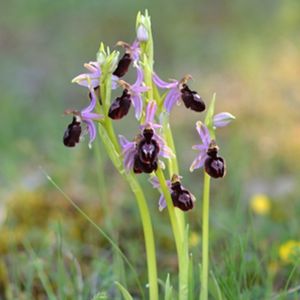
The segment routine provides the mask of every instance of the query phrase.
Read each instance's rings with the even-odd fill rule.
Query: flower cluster
[[[84,65],[88,72],[77,76],[71,81],[88,89],[89,101],[88,106],[80,111],[67,109],[66,114],[73,114],[73,119],[66,129],[63,139],[64,146],[73,147],[80,142],[83,135],[88,132],[90,138],[89,147],[96,137],[96,121],[105,126],[114,120],[119,120],[127,116],[131,106],[134,108],[135,116],[139,123],[137,134],[131,141],[119,135],[119,145],[114,144],[115,150],[120,151],[119,156],[123,158],[125,172],[132,172],[136,174],[156,172],[164,163],[159,161],[164,158],[171,160],[175,159],[173,145],[168,144],[165,139],[170,124],[162,122],[162,118],[168,118],[174,105],[183,103],[186,108],[193,112],[200,113],[206,110],[206,105],[199,93],[191,89],[188,84],[192,75],[186,75],[180,80],[163,81],[153,69],[153,47],[149,16],[143,16],[139,14],[137,25],[137,35],[135,41],[131,44],[124,42],[118,42],[116,46],[121,46],[124,50],[123,56],[119,59],[119,53],[115,51],[111,52],[101,44],[96,61],[92,61]],[[209,118],[205,124],[199,121],[195,124],[200,137],[201,144],[192,147],[199,151],[190,168],[191,171],[203,167],[206,173],[215,178],[223,178],[226,172],[226,162],[219,154],[219,148],[216,143],[214,136],[215,128],[227,126],[235,117],[228,113],[221,113]],[[192,209],[196,198],[181,185],[181,176],[173,175],[171,179],[166,181],[174,206],[184,211]],[[136,80],[132,85],[123,79],[131,67],[136,71]],[[122,90],[117,98],[111,99],[111,91],[118,88]],[[163,194],[158,202],[160,210],[167,206]],[[154,187],[160,189],[157,178],[152,176],[151,181]],[[160,90],[164,91],[165,97],[160,96]],[[207,114],[211,115],[212,107]],[[110,130],[109,135],[114,134]]]

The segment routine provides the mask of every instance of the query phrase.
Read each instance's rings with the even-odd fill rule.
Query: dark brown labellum
[[[159,151],[160,150],[159,145],[155,139],[153,139],[154,132],[151,128],[148,128],[144,129],[143,134],[144,138],[139,142],[138,147],[138,154],[140,159],[142,163],[152,164],[155,160],[156,162],[157,158]]]
[[[137,154],[136,153],[134,160],[134,165],[133,169],[134,173],[139,174],[144,172],[149,174],[157,170],[158,165],[157,158],[155,160],[150,163],[145,163],[140,160],[140,156]]]
[[[200,96],[196,91],[191,91],[187,85],[185,84],[183,84],[181,91],[181,96],[184,103],[186,107],[197,112],[201,112],[205,110],[206,107],[204,102]]]
[[[214,156],[208,156],[205,161],[204,165],[206,173],[212,177],[215,178],[221,178],[225,176],[226,171],[226,167],[224,159],[222,157]]]
[[[81,128],[81,123],[77,120],[75,116],[74,116],[71,124],[69,124],[64,134],[63,138],[63,142],[65,146],[69,147],[73,147],[79,142],[82,129]]]
[[[139,141],[137,147],[137,154],[135,155],[134,162],[134,167],[133,169],[135,173],[150,173],[157,170],[158,164],[158,154],[160,150],[158,142],[153,138],[154,134],[153,129],[151,128],[145,128],[143,132],[142,138]]]
[[[173,203],[174,206],[179,208],[184,211],[187,211],[193,208],[194,204],[193,203],[194,201],[193,196],[188,190],[184,189],[179,181],[172,183],[171,189],[172,191],[171,195]]]
[[[120,78],[124,76],[128,71],[130,65],[132,61],[131,57],[129,53],[125,53],[118,63],[118,65],[116,69],[113,73],[113,75],[118,76]]]
[[[126,88],[123,92],[122,96],[115,99],[110,106],[108,116],[113,119],[115,120],[123,118],[126,114],[127,115],[131,105],[131,95],[129,94],[127,89]]]

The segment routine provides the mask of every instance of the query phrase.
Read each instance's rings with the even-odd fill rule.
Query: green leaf
[[[188,298],[189,300],[193,300],[195,299],[194,290],[194,275],[193,262],[193,258],[192,254],[190,254],[189,261],[189,289],[188,287],[189,293]]]
[[[168,273],[165,285],[165,296],[164,300],[172,300],[173,298],[172,296],[173,292],[173,288],[170,283],[170,276]]]
[[[212,288],[211,289],[212,294],[214,294],[215,299],[222,300],[223,300],[223,298],[221,290],[217,280],[213,272],[211,270],[210,275],[211,277],[209,281],[210,281],[209,284]]]
[[[118,282],[116,281],[115,283],[119,289],[122,295],[125,300],[133,300],[133,298],[125,287]]]

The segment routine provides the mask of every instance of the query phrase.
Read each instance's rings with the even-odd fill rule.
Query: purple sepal
[[[161,79],[155,72],[153,72],[153,76],[152,77],[153,81],[159,88],[166,89],[171,89],[177,87],[179,83],[175,80],[174,82],[166,82]]]
[[[199,120],[196,124],[196,129],[204,146],[207,148],[208,148],[211,141],[211,140],[208,128],[200,121]]]
[[[135,115],[138,120],[141,118],[143,107],[143,99],[142,101],[141,93],[142,93],[148,90],[149,88],[143,85],[143,79],[144,77],[142,68],[138,65],[136,65],[137,73],[137,78],[135,82],[135,83],[130,86],[130,91],[132,95],[132,101],[135,111]]]
[[[92,142],[95,140],[96,136],[96,127],[94,123],[94,122],[89,119],[83,119],[83,122],[87,125],[89,136],[90,138],[89,143],[88,145],[90,149],[92,146]]]
[[[130,48],[132,58],[134,62],[138,61],[139,60],[140,52],[141,52],[140,49],[140,44],[138,40],[135,40],[132,44]]]
[[[192,163],[190,167],[191,172],[196,169],[203,167],[205,160],[207,157],[207,151],[209,147],[211,140],[208,128],[201,122],[199,120],[196,124],[196,129],[200,137],[202,144],[194,145],[192,148],[199,151],[198,155],[196,157]]]
[[[167,112],[170,113],[173,107],[180,99],[181,94],[179,90],[176,88],[172,88],[168,93],[166,96],[164,103],[164,106]]]
[[[90,71],[90,73],[84,73],[79,75],[74,78],[73,78],[72,82],[74,82],[82,86],[87,87],[91,86],[94,88],[98,86],[99,86],[101,73],[101,70],[98,62],[91,62],[84,64],[84,67]]]
[[[158,204],[159,210],[160,211],[167,207],[167,204],[164,196],[162,192],[160,191],[161,193]],[[160,189],[160,185],[159,181],[157,177],[153,177],[149,179],[149,180],[153,187],[157,189]],[[168,188],[170,193],[171,193],[171,182],[170,180],[166,180],[166,184]]]
[[[136,153],[136,142],[132,142],[127,140],[124,136],[120,135],[119,136],[119,141],[122,148],[122,152],[124,159],[124,167],[127,172],[128,172],[133,169],[134,163],[134,157]]]

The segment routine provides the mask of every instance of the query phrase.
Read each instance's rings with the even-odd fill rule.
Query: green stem
[[[135,177],[130,173],[125,173],[122,164],[120,161],[121,155],[121,150],[110,118],[107,116],[108,108],[111,98],[111,74],[108,74],[102,82],[101,87],[101,93],[103,105],[103,110],[105,114],[105,120],[102,122],[103,126],[99,123],[98,131],[108,154],[114,165],[119,172],[127,181],[135,196],[138,205],[143,227],[145,242],[148,274],[149,286],[149,300],[155,300],[159,299],[158,292],[158,284],[157,275],[156,256],[153,229],[149,210],[143,191]]]
[[[200,300],[207,300],[208,298],[208,281],[209,259],[209,209],[210,187],[210,176],[206,173],[204,171],[204,182],[203,197],[202,220],[202,232],[203,230],[202,237],[202,266],[201,283],[201,287]]]
[[[147,260],[148,275],[149,283],[149,300],[155,300],[159,299],[158,294],[158,286],[156,260],[156,255],[155,244],[154,239],[153,228],[150,215],[149,210],[144,194],[140,185],[132,173],[125,173],[121,167],[115,163],[119,160],[120,154],[116,151],[112,142],[112,138],[109,132],[103,131],[100,126],[99,132],[106,148],[106,150],[118,171],[124,176],[136,198],[142,222],[145,241],[146,254]],[[105,134],[108,134],[109,140],[112,143],[107,142],[107,138]]]
[[[184,300],[188,299],[188,253],[185,249],[183,236],[180,235],[180,229],[177,217],[176,218],[175,210],[169,190],[167,186],[165,178],[162,170],[159,167],[156,172],[157,177],[159,181],[162,192],[166,200],[167,206],[175,242],[177,253],[179,268],[179,299]]]
[[[142,222],[145,240],[146,253],[147,259],[148,272],[149,284],[149,294],[150,292],[149,299],[152,300],[159,300],[158,293],[158,285],[157,274],[156,259],[156,255],[154,237],[152,224],[147,203],[140,185],[132,173],[126,173],[125,176],[132,190],[136,197]]]
[[[179,175],[179,169],[177,159],[175,146],[173,137],[170,125],[168,116],[166,116],[163,120],[163,129],[165,137],[167,144],[172,150],[175,156],[170,159],[169,160],[169,176],[170,178],[175,174]],[[176,208],[175,212],[179,225],[180,234],[183,240],[185,229],[185,222],[184,213]]]

